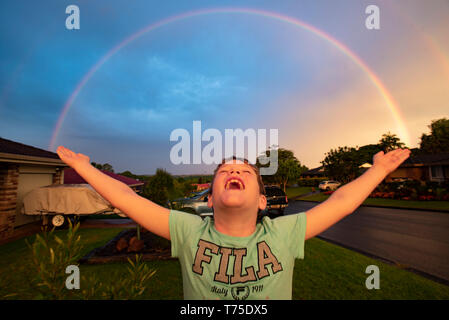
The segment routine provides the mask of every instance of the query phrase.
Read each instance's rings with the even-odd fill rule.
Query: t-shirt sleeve
[[[279,217],[272,220],[275,229],[281,242],[282,241],[289,247],[295,259],[304,259],[304,254],[306,226],[306,212],[300,212],[302,213],[293,214]]]
[[[170,210],[169,221],[169,225],[171,245],[171,253],[172,257],[178,257],[179,253],[189,237],[189,235],[197,231],[197,230],[203,223],[202,218],[193,214],[183,212],[175,210]]]

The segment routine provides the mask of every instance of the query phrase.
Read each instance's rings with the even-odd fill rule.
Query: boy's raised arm
[[[306,234],[305,238],[306,240],[319,234],[340,220],[357,209],[376,187],[380,183],[381,183],[388,174],[392,172],[404,161],[410,156],[410,150],[406,149],[396,149],[385,154],[381,151],[373,156],[373,166],[362,175],[353,181],[336,190],[327,200],[311,209],[306,212],[307,219]]]
[[[70,166],[103,197],[111,203],[115,207],[119,209],[132,219],[149,231],[170,240],[169,223],[169,209],[160,206],[138,195],[130,188],[125,184],[117,180],[106,175],[91,165],[89,157],[83,154],[74,152],[62,146],[58,146],[57,153],[62,160]]]

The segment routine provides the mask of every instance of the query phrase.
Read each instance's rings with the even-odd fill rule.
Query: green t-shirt
[[[198,216],[171,209],[169,219],[172,256],[179,258],[182,270],[184,299],[233,299],[237,300],[252,299],[292,299],[292,280],[295,258],[304,259],[304,248],[306,224],[306,216],[305,212],[280,217],[273,219],[266,217],[258,224],[254,233],[247,237],[234,237],[220,233],[214,228],[214,220],[208,217],[203,220]]]

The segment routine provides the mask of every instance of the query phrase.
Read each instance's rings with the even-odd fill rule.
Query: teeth
[[[243,189],[243,185],[240,180],[234,179],[232,179],[228,181],[225,187],[227,189],[228,189],[230,184],[233,183],[238,183],[240,189]]]

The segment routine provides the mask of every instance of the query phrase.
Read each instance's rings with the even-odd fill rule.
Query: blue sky
[[[293,150],[301,163],[311,168],[316,167],[331,148],[377,143],[383,133],[388,131],[399,134],[398,127],[379,92],[360,68],[333,45],[312,33],[288,23],[256,15],[227,13],[204,15],[178,20],[147,33],[120,49],[97,70],[78,94],[69,110],[55,143],[89,155],[93,161],[111,163],[117,171],[130,170],[136,173],[153,173],[159,166],[173,173],[210,173],[211,168],[203,166],[174,166],[170,161],[169,152],[174,143],[169,141],[170,132],[177,128],[192,130],[192,121],[201,119],[203,128],[231,128],[278,129],[280,146]],[[432,120],[448,116],[449,86],[449,2],[436,0],[425,4],[419,1],[323,1],[133,1],[132,6],[126,1],[45,1],[36,2],[22,1],[2,1],[0,5],[0,137],[47,149],[63,106],[86,73],[109,51],[138,30],[163,19],[194,10],[221,7],[240,7],[270,11],[303,21],[331,35],[360,57],[379,78],[400,107],[410,138],[408,147],[416,147],[420,137]],[[381,30],[365,29],[365,7],[374,3],[380,7]],[[75,3],[80,9],[80,30],[66,30],[65,25],[65,7]]]

